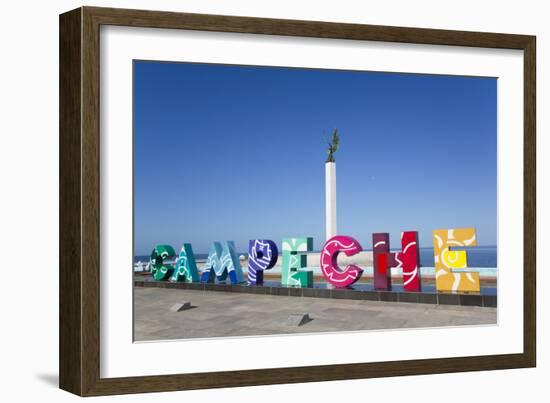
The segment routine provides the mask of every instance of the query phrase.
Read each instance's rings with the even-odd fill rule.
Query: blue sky
[[[213,240],[234,240],[239,252],[246,251],[249,239],[260,238],[273,239],[279,246],[283,237],[313,236],[315,250],[321,249],[324,239],[324,164],[327,149],[323,136],[338,128],[342,145],[335,155],[337,166],[338,233],[355,237],[365,249],[371,249],[372,232],[390,232],[392,248],[399,247],[399,233],[404,230],[418,230],[421,246],[431,246],[431,230],[439,228],[476,227],[479,245],[496,245],[496,79],[488,78],[220,65],[134,61],[134,250],[137,255],[148,255],[156,244],[171,244],[178,251],[183,242],[192,242],[195,253],[206,253]]]

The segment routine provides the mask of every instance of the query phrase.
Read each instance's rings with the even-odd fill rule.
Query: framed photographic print
[[[60,388],[83,396],[533,367],[536,363],[535,224],[535,36],[84,7],[60,15]]]

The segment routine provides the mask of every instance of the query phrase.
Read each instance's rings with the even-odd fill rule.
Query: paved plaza
[[[429,327],[497,324],[497,308],[456,306],[410,303],[380,302],[318,298],[306,298],[190,290],[134,287],[135,315],[134,337],[135,341],[261,335],[291,333],[299,333]],[[289,316],[304,313],[309,315],[309,320],[297,327],[289,323]],[[191,303],[191,309],[179,311],[170,310],[174,305],[187,301]]]

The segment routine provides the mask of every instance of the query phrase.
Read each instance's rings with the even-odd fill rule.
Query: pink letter
[[[358,241],[348,236],[334,236],[326,242],[321,253],[320,261],[321,269],[327,281],[337,287],[347,287],[359,280],[363,272],[358,266],[352,265],[347,266],[344,270],[340,269],[337,263],[337,257],[340,252],[344,252],[348,256],[352,256],[362,251],[362,248]]]

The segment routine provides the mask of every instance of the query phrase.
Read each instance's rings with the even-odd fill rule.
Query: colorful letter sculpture
[[[173,274],[170,279],[171,281],[176,282],[185,282],[190,283],[199,282],[200,278],[191,244],[189,243],[184,243],[179,254],[178,258],[176,262],[176,267]]]
[[[338,253],[343,252],[348,256],[352,256],[362,251],[362,248],[358,241],[351,237],[347,236],[334,236],[326,242],[321,253],[320,262],[321,269],[327,281],[337,287],[342,288],[347,287],[359,280],[363,273],[362,269],[355,265],[348,265],[344,270],[340,269],[337,263]]]
[[[278,257],[278,249],[275,243],[270,240],[264,240],[257,239],[249,241],[248,266],[248,285],[263,285],[263,271],[270,269],[276,264]]]
[[[391,290],[391,277],[389,269],[395,262],[395,254],[388,252],[390,251],[389,242],[389,233],[373,233],[372,237],[373,239],[373,280],[375,289],[387,290]]]
[[[175,257],[175,251],[171,246],[167,245],[157,245],[154,249],[151,254],[150,260],[151,274],[155,280],[160,281],[168,279],[175,269],[172,265],[164,264],[164,260],[171,257]]]
[[[464,228],[460,229],[442,229],[433,231],[434,256],[435,266],[436,287],[437,291],[480,292],[479,272],[454,272],[453,269],[467,269],[467,252],[463,250],[450,250],[450,247],[461,247],[476,246],[476,232],[475,228]]]
[[[199,274],[191,244],[184,243],[176,262],[176,267],[164,263],[166,259],[176,257],[174,250],[170,245],[157,245],[151,254],[149,266],[154,279],[158,281],[169,280],[175,282],[201,283],[225,282],[229,279],[231,284],[243,284],[243,273],[232,240],[222,243],[213,241],[203,272]],[[480,292],[480,281],[478,272],[468,270],[467,252],[458,248],[476,246],[476,231],[473,227],[459,229],[441,229],[433,231],[434,256],[436,289],[440,292]],[[373,266],[374,288],[378,290],[391,290],[392,284],[390,268],[402,268],[403,285],[404,291],[421,291],[420,272],[420,257],[417,231],[401,232],[401,252],[390,252],[390,239],[388,233],[372,233],[373,245]],[[337,259],[340,251],[351,257],[363,250],[357,239],[347,236],[334,236],[325,243],[320,258],[321,271],[328,282],[335,287],[343,288],[351,286],[361,278],[363,270],[355,265],[348,265],[344,270],[338,266]],[[281,287],[313,287],[313,270],[302,270],[307,267],[307,257],[305,253],[313,251],[313,238],[307,237],[282,239]],[[256,239],[249,241],[248,266],[248,285],[263,285],[264,270],[271,269],[277,263],[279,251],[276,244],[272,240]]]
[[[201,283],[211,283],[217,280],[224,283],[229,276],[231,284],[238,284],[243,282],[243,273],[238,259],[236,255],[234,242],[230,241],[226,241],[223,245],[219,242],[213,242],[208,255],[207,261],[202,273],[201,278]]]
[[[283,239],[282,246],[282,266],[281,270],[282,274],[281,281],[281,286],[292,287],[313,287],[313,271],[300,270],[307,266],[307,257],[302,252],[313,251],[313,238],[307,237],[302,238],[289,238]]]
[[[399,263],[397,267],[402,267],[403,285],[405,291],[420,291],[421,287],[419,272],[420,268],[420,258],[418,238],[418,233],[415,231],[407,231],[401,233],[401,237],[402,251],[397,254],[396,259]]]
[[[403,286],[405,291],[420,291],[420,286],[419,269],[420,265],[419,258],[418,233],[414,231],[407,231],[401,233],[401,240],[402,248],[401,252],[390,253],[389,233],[377,233],[373,234],[373,266],[374,288],[384,290],[391,290],[391,275],[390,268],[401,268],[403,277]]]

